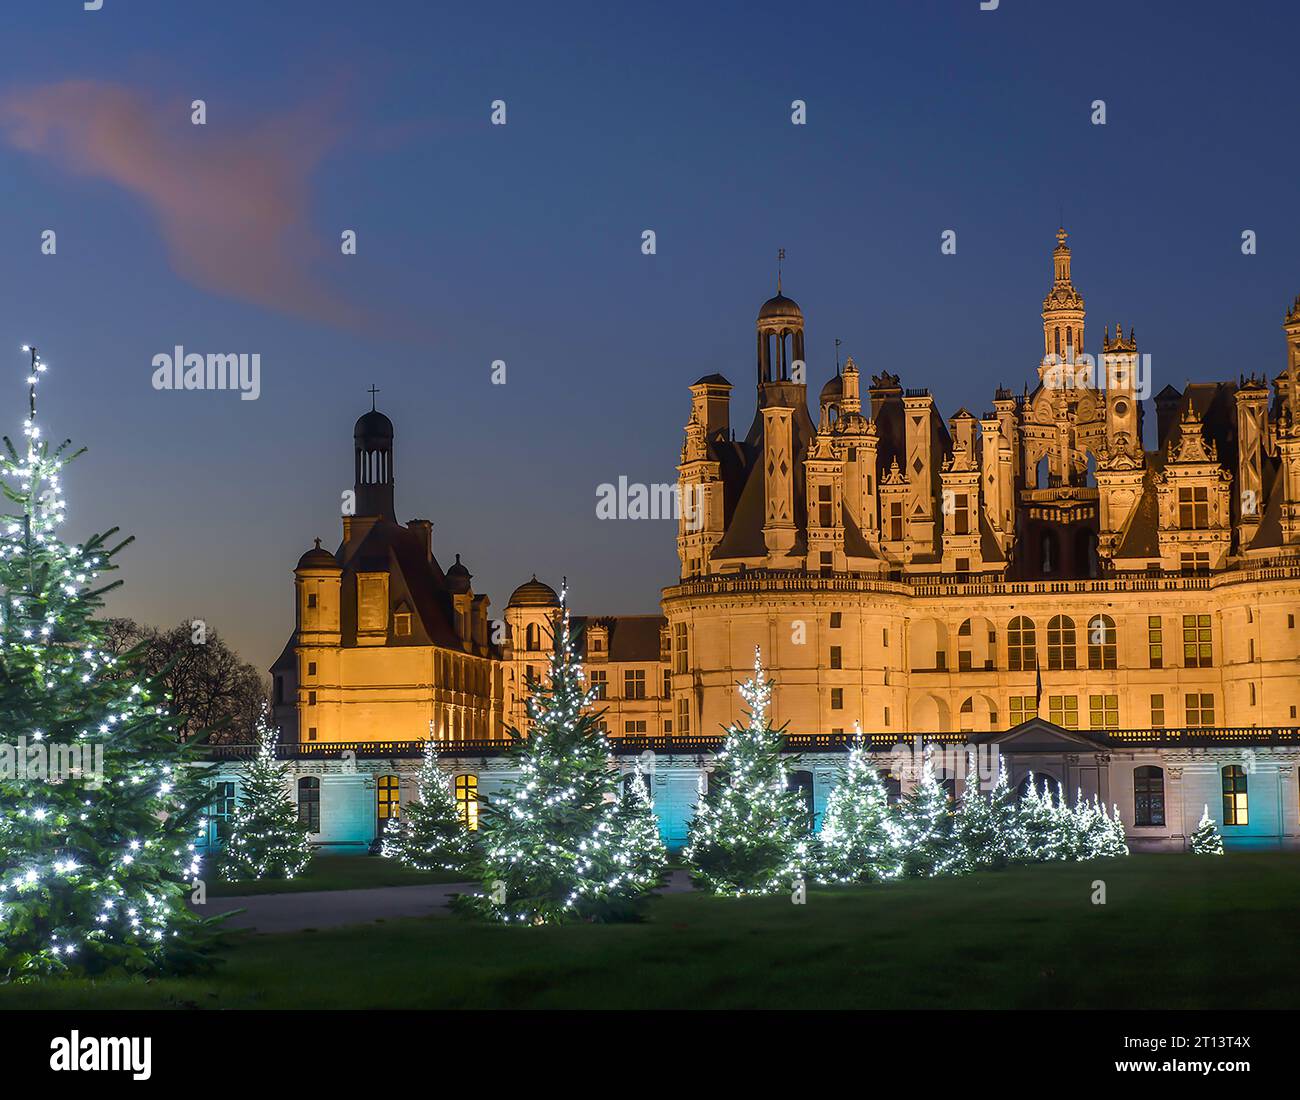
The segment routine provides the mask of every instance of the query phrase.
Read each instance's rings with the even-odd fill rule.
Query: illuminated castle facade
[[[1149,392],[1151,372],[1131,330],[1106,330],[1096,364],[1086,357],[1085,302],[1074,283],[1065,231],[1058,232],[1034,388],[996,390],[980,417],[960,408],[945,420],[930,393],[884,371],[865,382],[851,359],[809,401],[802,310],[780,291],[760,308],[755,329],[756,410],[743,437],[732,428],[732,383],[715,373],[694,383],[680,460],[679,578],[663,590],[662,615],[583,619],[584,658],[624,766],[654,752],[654,798],[667,840],[679,844],[721,728],[742,717],[738,688],[760,647],[773,680],[773,723],[787,723],[796,779],[819,814],[858,724],[903,790],[914,777],[887,752],[900,741],[996,747],[1019,783],[1029,771],[1119,806],[1135,847],[1181,849],[1207,804],[1230,844],[1300,845],[1300,326],[1300,298],[1284,318],[1285,365],[1271,384],[1251,376]],[[517,588],[497,621],[460,560],[444,571],[434,554],[431,523],[395,519],[393,424],[374,410],[356,422],[354,507],[337,550],[309,549],[295,568],[295,630],[273,671],[276,719],[298,772],[299,798],[323,843],[362,844],[411,796],[420,741],[432,727],[468,816],[510,773],[501,753],[510,725],[523,730],[526,676],[544,673],[558,596],[536,577]],[[1155,407],[1154,447],[1144,446],[1143,399]]]

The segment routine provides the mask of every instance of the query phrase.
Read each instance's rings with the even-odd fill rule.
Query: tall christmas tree
[[[1034,860],[1045,860],[1054,858],[1056,837],[1056,818],[1053,802],[1047,791],[1049,785],[1045,780],[1040,787],[1031,771],[1018,807],[1018,821],[1025,838],[1027,857]]]
[[[607,740],[590,708],[596,697],[586,686],[573,638],[566,589],[562,590],[560,621],[554,633],[548,684],[531,681],[528,709],[532,724],[526,736],[511,729],[515,742],[509,758],[519,776],[485,807],[481,858],[474,864],[484,892],[459,898],[458,906],[501,920],[540,924],[576,919],[614,919],[633,915],[636,901],[658,883],[630,844],[620,813],[619,781]]]
[[[463,820],[448,778],[440,767],[436,743],[431,736],[425,743],[418,780],[418,797],[403,808],[399,816],[388,819],[383,836],[381,854],[418,870],[459,872],[466,869],[473,853],[473,841]]]
[[[1127,837],[1118,806],[1112,803],[1112,813],[1110,821],[1110,838],[1103,848],[1102,854],[1106,856],[1128,856],[1130,852],[1127,842]]]
[[[138,650],[116,658],[108,651],[106,624],[95,618],[111,585],[99,585],[99,575],[115,568],[113,558],[130,540],[108,549],[116,528],[76,546],[62,542],[57,531],[65,516],[60,472],[76,455],[67,441],[52,449],[42,438],[36,419],[36,386],[46,369],[33,348],[30,352],[29,411],[20,448],[5,437],[6,454],[0,458],[0,484],[13,509],[0,522],[0,731],[19,745],[20,766],[0,770],[0,978],[24,979],[52,973],[90,974],[181,969],[202,961],[210,934],[203,921],[186,908],[185,897],[200,868],[196,842],[207,790],[198,767],[190,767],[196,745],[180,745],[160,685],[142,675]]]
[[[1030,858],[1029,845],[1021,820],[1020,810],[1010,785],[1005,759],[999,756],[999,774],[989,798],[990,810],[995,830],[994,853],[991,866],[999,868]]]
[[[961,852],[956,833],[953,813],[947,794],[936,778],[931,753],[927,748],[916,784],[899,805],[903,871],[910,877],[927,877],[951,873],[958,869],[961,861]]]
[[[878,770],[859,731],[850,749],[846,765],[828,799],[819,838],[820,845],[818,879],[825,883],[878,882],[897,877],[901,872],[899,853],[899,835]]]
[[[230,822],[230,831],[219,857],[220,872],[226,881],[294,878],[305,869],[313,856],[308,826],[300,821],[298,808],[289,793],[287,766],[276,760],[277,734],[268,723],[265,708],[258,722],[258,746],[245,774],[238,804]]]
[[[1203,807],[1203,813],[1196,829],[1190,837],[1190,847],[1192,852],[1197,854],[1224,855],[1224,847],[1221,836],[1213,820],[1208,813],[1208,803]]]
[[[654,812],[652,797],[639,763],[632,774],[626,778],[619,811],[620,825],[636,876],[641,881],[658,883],[662,880],[667,864],[667,851],[661,836],[658,820]]]
[[[1000,823],[996,814],[993,799],[982,791],[977,756],[973,752],[968,754],[964,788],[955,824],[958,847],[958,860],[956,870],[967,871],[1004,866],[1007,862],[999,833]]]
[[[739,687],[746,706],[746,722],[731,727],[715,760],[712,781],[697,803],[684,854],[696,883],[715,893],[733,895],[767,894],[793,889],[812,868],[807,809],[800,793],[787,790],[787,774],[782,756],[782,730],[771,728],[767,717],[772,685],[764,673],[760,654],[756,651],[754,676]]]

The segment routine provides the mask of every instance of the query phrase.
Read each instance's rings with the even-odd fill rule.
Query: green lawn
[[[278,893],[356,889],[464,881],[464,874],[414,871],[393,860],[367,855],[315,855],[304,874],[290,880],[280,879],[230,883],[208,881],[208,895],[212,897],[243,896]]]
[[[1300,1004],[1300,953],[1293,950],[1300,901],[1300,855],[1249,853],[1223,857],[1149,856],[1084,864],[1041,865],[956,879],[906,882],[878,888],[812,891],[802,907],[782,897],[739,901],[692,894],[656,898],[646,924],[506,929],[448,917],[405,920],[367,927],[277,936],[240,935],[218,973],[199,980],[131,981],[0,987],[0,1008],[137,1007],[262,1008],[422,1007],[909,1008],[946,1007],[1090,1008],[1295,1007]],[[1107,904],[1092,905],[1092,882],[1106,881]]]

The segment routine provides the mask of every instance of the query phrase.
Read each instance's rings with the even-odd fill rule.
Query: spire
[[[785,256],[785,248],[779,248],[778,253],[777,291],[779,297],[782,293],[782,275],[781,266]]]
[[[1061,226],[1056,233],[1057,244],[1053,251],[1054,278],[1052,286],[1043,302],[1042,316],[1044,324],[1044,354],[1038,375],[1043,380],[1047,364],[1073,362],[1076,355],[1081,354],[1084,347],[1084,300],[1072,283],[1071,254],[1066,230]]]

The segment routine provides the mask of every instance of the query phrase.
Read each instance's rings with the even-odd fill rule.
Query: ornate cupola
[[[1072,284],[1071,267],[1071,251],[1067,243],[1068,235],[1064,228],[1059,228],[1056,235],[1057,245],[1053,252],[1054,268],[1053,286],[1043,301],[1042,316],[1044,327],[1044,365],[1051,363],[1073,362],[1084,348],[1084,328],[1085,310],[1084,299]],[[1045,373],[1040,366],[1040,377]]]
[[[777,294],[763,303],[757,318],[758,384],[786,381],[804,382],[804,377],[796,375],[792,378],[792,364],[804,362],[804,322],[801,310],[797,303],[782,294],[781,275],[778,267]]]
[[[393,425],[389,418],[375,409],[372,393],[372,410],[359,418],[354,429],[356,514],[360,516],[381,516],[394,519]]]

